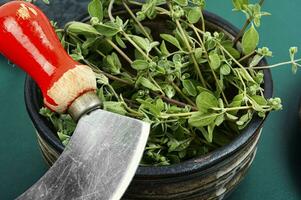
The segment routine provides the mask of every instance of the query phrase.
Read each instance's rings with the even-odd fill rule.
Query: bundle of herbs
[[[88,6],[88,11],[91,17],[89,23],[77,22],[70,22],[62,29],[57,28],[56,31],[68,53],[76,60],[89,66],[94,70],[98,86],[97,93],[103,104],[103,109],[123,115],[136,118],[151,123],[151,131],[141,165],[168,165],[176,163],[198,156],[203,155],[229,143],[244,129],[255,115],[264,118],[269,111],[282,109],[280,98],[265,99],[263,87],[264,75],[262,70],[287,64],[292,64],[294,72],[300,66],[295,57],[297,50],[296,46],[290,49],[291,61],[268,66],[257,66],[263,58],[272,56],[272,52],[267,47],[257,48],[259,41],[259,35],[256,29],[260,26],[261,17],[270,14],[260,10],[264,0],[252,5],[246,0],[233,0],[234,10],[245,13],[247,20],[241,31],[236,38],[232,38],[223,32],[207,29],[203,14],[205,0],[175,0],[171,1],[157,0],[149,0],[142,2],[123,0],[92,0]],[[54,126],[62,143],[66,146],[76,126],[68,114],[60,115],[52,112],[46,108],[41,108],[40,113],[48,118]],[[122,8],[117,11],[112,8]]]

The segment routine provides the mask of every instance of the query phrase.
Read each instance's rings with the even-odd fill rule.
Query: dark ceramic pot
[[[256,153],[257,145],[264,120],[255,116],[250,124],[242,132],[238,137],[229,144],[210,153],[204,156],[198,157],[175,165],[160,167],[139,167],[135,176],[125,194],[123,199],[160,200],[166,199],[181,200],[186,199],[193,200],[222,199],[228,195],[239,183],[243,179],[253,160]],[[55,161],[64,148],[57,136],[52,125],[43,117],[39,114],[39,110],[43,105],[40,91],[34,81],[28,76],[25,83],[25,100],[28,112],[37,131],[38,141],[44,157],[47,163],[51,166]],[[232,38],[238,33],[238,29],[223,19],[209,12],[205,12],[206,25],[208,29],[222,31]],[[264,86],[265,96],[268,98],[272,97],[272,80],[270,70],[264,70]],[[267,65],[266,61],[262,61],[261,65]],[[160,22],[155,26],[160,28]]]

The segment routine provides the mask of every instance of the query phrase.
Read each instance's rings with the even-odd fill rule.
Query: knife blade
[[[149,124],[138,120],[101,110],[101,103],[96,94],[96,78],[92,69],[73,60],[65,51],[45,14],[34,5],[23,1],[12,1],[0,7],[0,52],[11,61],[27,72],[37,82],[44,96],[44,102],[47,107],[55,112],[62,113],[68,112],[78,123],[74,133],[64,151],[55,163],[43,177],[27,191],[21,195],[18,199],[90,199],[115,200],[121,198],[134,175],[144,150],[150,129]]]
[[[36,200],[41,199],[49,200],[58,199],[70,200],[73,199],[92,199],[115,200],[120,199],[125,190],[133,177],[138,166],[149,132],[149,125],[138,120],[97,109],[82,117],[79,121],[75,131],[68,145],[65,150],[52,167],[38,182],[22,195],[18,198],[19,200],[28,199]]]

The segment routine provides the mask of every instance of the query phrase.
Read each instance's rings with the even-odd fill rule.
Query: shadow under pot
[[[192,200],[222,199],[229,195],[233,190],[241,181],[246,174],[256,154],[257,144],[260,137],[261,130],[264,119],[255,116],[250,123],[232,142],[205,155],[198,157],[176,164],[169,166],[147,167],[139,166],[134,178],[123,197],[123,199],[158,200],[168,199],[179,200],[187,199]],[[25,84],[25,100],[28,112],[37,131],[37,138],[44,158],[50,167],[53,164],[65,147],[60,141],[52,125],[48,120],[39,114],[39,110],[43,106],[42,97],[39,88],[31,78],[27,77]],[[238,33],[238,29],[228,22],[214,14],[208,12],[204,12],[207,30],[224,32],[228,37],[233,39]],[[270,70],[264,69],[264,93],[266,98],[272,97],[273,86]],[[159,17],[154,21],[145,23],[154,30],[158,30],[165,27],[165,19]],[[115,15],[126,15],[124,11],[116,11]],[[268,65],[264,59],[259,65]]]

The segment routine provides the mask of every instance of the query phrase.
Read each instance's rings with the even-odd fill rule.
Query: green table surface
[[[301,165],[300,159],[301,147],[301,137],[298,113],[299,101],[301,94],[300,88],[301,80],[301,72],[293,75],[289,66],[285,66],[273,70],[274,87],[274,95],[282,98],[284,107],[283,111],[272,113],[269,117],[265,124],[262,136],[259,145],[256,158],[251,168],[241,185],[230,195],[229,200],[259,200],[263,199],[274,200],[301,200]],[[46,172],[47,167],[42,158],[37,143],[33,127],[25,108],[23,96],[23,88],[25,75],[20,69],[11,66],[5,58],[0,57],[0,130],[1,137],[0,142],[0,200],[6,200],[13,199],[23,192],[42,176]],[[275,56],[268,61],[274,63],[288,60],[288,47],[295,45],[301,47],[301,0],[296,0],[282,1],[268,0],[264,6],[264,10],[271,12],[272,16],[264,18],[260,29],[261,35],[261,45],[270,47]],[[217,13],[230,21],[240,27],[244,20],[244,15],[230,11],[232,7],[230,0],[208,0],[208,10]],[[51,0],[58,5],[60,1]]]

